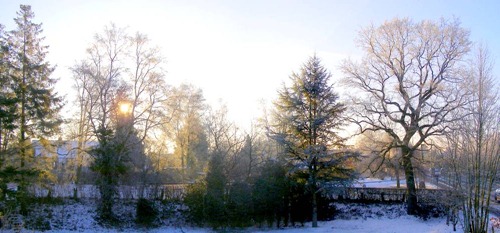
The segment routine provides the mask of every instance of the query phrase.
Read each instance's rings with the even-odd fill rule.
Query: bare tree
[[[185,182],[189,180],[194,180],[203,169],[208,160],[207,151],[208,147],[206,131],[203,126],[203,115],[206,109],[205,101],[201,90],[191,85],[183,84],[178,87],[173,87],[167,107],[171,113],[172,118],[170,122],[164,125],[164,132],[169,135],[171,141],[174,142],[174,157],[172,162],[180,168],[181,174],[181,182]]]
[[[455,130],[448,135],[448,155],[451,162],[451,169],[454,175],[454,181],[455,187],[464,198],[462,205],[463,210],[464,232],[479,233],[488,231],[490,196],[500,165],[500,111],[498,89],[498,84],[494,79],[491,73],[492,65],[488,51],[483,47],[479,47],[467,74],[468,80],[464,87],[468,89],[473,93],[471,102],[465,106],[464,111],[470,114],[455,125]]]
[[[77,90],[76,101],[79,108],[75,114],[74,118],[70,121],[70,125],[76,125],[76,127],[69,127],[69,137],[77,140],[76,148],[74,148],[76,154],[75,159],[76,172],[75,173],[75,182],[80,185],[83,181],[82,169],[90,164],[90,158],[87,152],[88,148],[88,143],[92,138],[91,130],[92,126],[90,122],[88,114],[90,109],[91,98],[89,98],[88,88],[92,79],[89,70],[89,65],[83,62],[71,68],[73,73],[74,83],[73,89]]]
[[[240,153],[241,161],[238,170],[246,171],[246,174],[243,174],[242,179],[249,182],[249,179],[258,175],[258,169],[264,162],[270,154],[277,154],[269,151],[269,145],[271,144],[265,134],[265,128],[260,126],[254,122],[251,127],[246,133],[244,144]]]
[[[145,34],[136,33],[135,36],[128,38],[132,44],[130,50],[132,50],[129,56],[132,61],[131,68],[128,75],[125,80],[131,87],[132,92],[131,97],[132,102],[131,110],[134,114],[134,126],[140,133],[141,141],[148,137],[152,130],[156,129],[161,125],[170,121],[170,117],[167,113],[164,103],[168,100],[168,92],[170,88],[165,82],[164,72],[162,66],[164,62],[160,52],[159,48],[150,46],[151,42]]]
[[[148,38],[144,35],[138,33],[131,37],[127,34],[126,30],[112,24],[100,34],[96,34],[93,42],[87,50],[87,58],[73,67],[73,71],[78,95],[77,99],[80,105],[77,136],[80,149],[84,149],[88,140],[96,140],[99,145],[90,151],[93,157],[92,168],[102,176],[99,180],[103,204],[104,216],[112,217],[111,209],[114,190],[121,177],[129,170],[138,176],[126,181],[144,185],[151,163],[145,154],[144,143],[168,118],[165,113],[164,103],[167,99],[167,93],[168,87],[165,82],[162,68],[163,60],[159,53],[159,49],[151,46]]]
[[[241,159],[240,153],[244,145],[245,139],[236,125],[227,118],[227,109],[225,105],[223,105],[218,109],[214,110],[210,110],[206,122],[207,131],[209,146],[209,153],[211,157],[216,154],[221,157],[221,158],[224,163],[224,172],[229,182],[234,181],[234,178],[239,176],[239,174],[234,174],[242,172],[236,170]]]
[[[113,124],[111,115],[116,107],[121,104],[129,105],[129,110],[133,117],[132,123],[138,134],[141,144],[147,137],[151,137],[158,127],[170,119],[167,113],[164,103],[168,98],[167,93],[169,89],[164,80],[164,72],[162,68],[163,60],[157,47],[153,47],[147,36],[137,33],[133,36],[128,36],[124,28],[119,28],[112,24],[104,30],[103,34],[97,34],[93,43],[87,50],[88,58],[75,65],[72,69],[75,82],[75,88],[78,92],[77,99],[80,107],[77,118],[78,130],[76,134],[79,144],[78,148],[85,149],[85,142],[94,139],[96,130],[100,128],[108,128]],[[122,93],[120,99],[117,93]],[[145,167],[144,164],[138,166]]]
[[[141,190],[140,195],[142,195],[143,188],[151,181],[152,161],[149,155],[145,153],[144,149],[146,141],[151,142],[156,133],[160,130],[162,125],[169,122],[171,117],[164,104],[168,99],[168,92],[171,88],[166,84],[163,68],[162,66],[164,62],[158,47],[151,46],[151,42],[147,36],[137,32],[134,36],[127,37],[131,44],[127,55],[130,63],[127,63],[128,71],[124,79],[131,92],[127,98],[131,101],[130,111],[133,117],[131,123],[137,138],[135,143],[130,142],[132,147],[141,148],[131,155],[130,159],[135,177],[130,177],[133,183],[140,184]]]
[[[407,206],[407,214],[416,214],[418,210],[415,183],[413,157],[414,153],[422,144],[430,143],[429,139],[434,136],[442,135],[447,129],[446,124],[460,119],[459,115],[451,114],[464,105],[467,99],[459,88],[461,60],[470,49],[469,32],[461,27],[458,21],[451,21],[442,20],[438,22],[424,21],[415,23],[408,19],[394,19],[377,27],[373,26],[366,28],[359,33],[358,44],[366,52],[361,62],[347,60],[340,67],[346,76],[344,81],[349,88],[356,89],[350,99],[351,112],[349,120],[358,126],[361,133],[368,131],[385,131],[393,140],[391,147],[402,149],[402,164],[404,169],[408,193]]]

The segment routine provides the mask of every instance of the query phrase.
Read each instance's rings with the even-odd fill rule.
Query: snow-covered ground
[[[279,230],[267,231],[265,232],[284,232],[288,233],[309,232],[319,233],[326,232],[358,233],[444,233],[453,232],[452,227],[445,224],[445,219],[431,219],[426,221],[410,216],[402,216],[397,218],[391,219],[383,217],[384,218],[375,218],[352,220],[337,220],[319,223],[319,228],[312,228],[308,227],[304,229],[288,229],[280,231]]]
[[[272,228],[249,228],[237,232],[284,233],[313,232],[314,233],[331,232],[354,233],[429,233],[454,233],[452,225],[448,226],[444,217],[430,219],[425,221],[420,218],[406,215],[404,205],[394,205],[374,204],[370,205],[356,204],[340,204],[336,203],[337,213],[332,221],[319,222],[319,228],[312,228],[311,223],[307,223],[302,227],[291,227],[278,229]],[[148,229],[134,228],[133,222],[135,209],[133,205],[125,203],[119,210],[124,219],[124,223],[121,229],[110,229],[100,226],[95,219],[95,202],[82,200],[77,202],[69,201],[65,205],[43,206],[37,209],[38,219],[49,222],[53,230],[45,231],[51,233],[82,232],[86,233],[95,232],[124,232],[129,233],[142,232],[161,233],[159,232],[188,233],[215,232],[208,228],[199,228],[187,226],[181,221],[177,221],[178,216],[167,217],[159,228]],[[357,182],[356,186],[384,188],[395,187],[395,179],[364,179]],[[462,231],[461,226],[457,225],[457,232]],[[426,183],[426,187],[436,187],[429,183]],[[26,232],[38,232],[31,230],[26,230]],[[405,185],[403,179],[401,185]],[[4,230],[0,232],[10,232]]]
[[[258,229],[248,229],[241,232],[279,233],[296,233],[309,232],[316,233],[331,232],[354,233],[449,233],[453,232],[452,227],[445,224],[445,219],[431,219],[426,221],[410,216],[402,216],[394,219],[384,218],[375,218],[351,220],[338,220],[323,222],[319,222],[319,228],[312,228],[308,222],[305,227],[277,229],[260,230]],[[123,230],[97,228],[75,231],[62,230],[56,231],[46,231],[49,232],[55,233],[70,232],[113,232],[142,232],[159,233],[163,232],[182,233],[191,233],[214,232],[209,229],[186,227],[162,227],[155,229],[127,229]],[[456,231],[461,232],[460,228]]]
[[[406,215],[405,210],[403,205],[368,204],[335,204],[337,211],[335,219],[331,221],[319,222],[319,228],[312,228],[311,223],[307,223],[302,227],[291,227],[279,229],[271,228],[251,228],[242,230],[238,232],[284,233],[313,232],[317,233],[328,232],[359,233],[404,233],[444,233],[453,232],[452,226],[446,226],[446,218],[432,218],[426,221],[416,217]],[[130,225],[120,229],[109,229],[101,227],[94,219],[95,216],[91,202],[77,202],[66,206],[64,211],[60,206],[55,208],[52,212],[52,225],[59,230],[44,231],[51,233],[82,232],[86,233],[95,232],[108,232],[112,233],[124,232],[129,233],[142,232],[161,233],[159,232],[188,233],[215,232],[208,228],[199,228],[183,226],[178,222],[170,222],[161,227],[150,229],[140,229],[134,228]],[[129,206],[122,209],[124,213],[133,211]],[[459,225],[457,231],[461,230]],[[33,232],[29,230],[26,232]]]

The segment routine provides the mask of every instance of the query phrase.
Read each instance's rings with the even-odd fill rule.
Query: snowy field
[[[303,227],[267,230],[251,229],[242,230],[241,232],[277,233],[300,233],[304,232],[321,233],[325,232],[358,233],[449,233],[453,232],[452,227],[445,224],[445,219],[431,219],[426,221],[410,216],[403,216],[393,219],[386,218],[349,220],[337,220],[325,222],[320,222],[318,228],[312,228],[309,223]],[[83,231],[74,231],[75,232],[145,232],[158,233],[162,232],[183,233],[192,233],[213,232],[211,229],[207,229],[184,227],[166,227],[164,228],[160,228],[147,230],[143,229],[133,230],[111,230],[99,228],[91,229],[87,229]],[[73,231],[61,230],[59,231],[46,231],[49,232],[57,233],[68,232],[73,232]],[[461,231],[460,226],[457,232]]]
[[[292,227],[279,229],[261,228],[250,228],[242,230],[237,230],[234,232],[288,233],[311,232],[321,233],[326,232],[359,233],[442,233],[453,232],[452,226],[446,226],[446,218],[432,218],[426,221],[416,217],[406,215],[404,205],[394,205],[374,204],[370,205],[362,204],[335,204],[336,208],[338,212],[335,216],[335,220],[329,221],[319,222],[319,228],[312,228],[311,223],[307,223],[302,227]],[[72,207],[73,213],[82,213],[80,214],[70,214],[73,216],[67,219],[63,230],[59,230],[45,231],[54,233],[73,232],[83,232],[87,233],[94,232],[125,232],[129,233],[142,232],[161,233],[159,232],[188,233],[215,232],[208,228],[197,228],[182,226],[178,223],[172,222],[167,226],[151,229],[136,229],[132,228],[114,229],[107,229],[99,226],[93,218],[92,209],[88,204],[80,205],[75,203]],[[457,232],[461,232],[461,227],[458,226]],[[67,214],[72,211],[67,210]],[[76,229],[72,231],[67,229]]]
[[[444,233],[453,232],[452,226],[446,226],[446,219],[431,219],[426,221],[410,216],[402,216],[394,219],[384,218],[375,218],[352,220],[337,220],[320,223],[318,228],[313,228],[293,229],[266,231],[264,232],[284,232],[288,233],[309,232],[321,233],[326,232],[358,233]]]

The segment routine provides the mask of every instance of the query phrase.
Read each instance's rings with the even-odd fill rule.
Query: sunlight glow
[[[122,102],[120,103],[119,104],[119,112],[123,114],[128,114],[132,112],[132,105],[130,103],[126,102]]]

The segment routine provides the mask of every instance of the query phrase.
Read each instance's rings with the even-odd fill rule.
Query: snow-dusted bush
[[[159,214],[157,207],[156,207],[154,202],[148,200],[143,198],[142,198],[137,201],[136,208],[136,222],[139,224],[146,226],[154,226]]]

